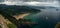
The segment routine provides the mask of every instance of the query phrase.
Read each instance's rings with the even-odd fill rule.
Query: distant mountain
[[[48,6],[29,6],[27,7],[38,9],[54,9],[52,8],[57,9],[58,9],[58,7]]]
[[[41,11],[39,10],[34,8],[26,7],[28,6],[23,6],[11,5],[0,4],[0,12],[3,13],[10,14],[11,15],[15,15],[23,13],[36,13]]]

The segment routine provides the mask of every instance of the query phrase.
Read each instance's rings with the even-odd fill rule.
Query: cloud
[[[12,1],[10,2],[16,1],[14,2],[18,1],[17,2],[19,1],[28,2],[34,1],[41,2],[49,2],[56,1],[60,1],[58,0],[0,0],[3,1]]]
[[[59,7],[59,2],[56,0],[5,0],[4,2],[0,3],[1,4],[12,5],[24,5],[35,6],[44,6],[42,5],[47,6],[52,6]]]
[[[4,0],[0,0],[0,2],[4,2]]]
[[[5,0],[2,2],[1,0],[0,4],[12,5],[16,5],[17,3],[17,5],[23,3],[23,1],[17,0]]]
[[[39,2],[33,1],[35,2],[26,2],[26,4],[34,6],[53,6],[58,7],[59,5],[58,1],[50,2]]]

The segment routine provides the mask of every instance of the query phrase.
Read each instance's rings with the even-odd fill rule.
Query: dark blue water
[[[53,8],[51,9],[39,9],[42,11],[36,14],[31,14],[24,18],[28,19],[32,19],[32,21],[38,22],[38,25],[37,25],[32,28],[55,28],[56,24],[60,21],[60,9],[57,10]]]

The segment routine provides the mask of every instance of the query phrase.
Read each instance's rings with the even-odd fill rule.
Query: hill
[[[24,13],[36,13],[41,11],[39,10],[34,8],[30,8],[26,6],[23,6],[11,5],[0,4],[0,10],[1,14],[2,12],[6,14],[15,15],[21,14]]]

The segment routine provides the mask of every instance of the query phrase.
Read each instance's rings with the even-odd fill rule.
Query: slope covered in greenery
[[[28,6],[23,6],[11,5],[0,4],[0,11],[5,13],[8,14],[13,15],[17,15],[23,13],[33,13],[40,12],[40,10],[32,8],[26,7]]]
[[[40,10],[32,8],[26,7],[28,6],[23,6],[11,5],[0,4],[0,14],[5,18],[3,19],[7,19],[15,25],[18,27],[16,28],[21,28],[24,27],[25,28],[25,26],[28,28],[27,25],[24,25],[21,27],[21,23],[18,23],[22,21],[20,20],[16,20],[16,18],[12,16],[15,15],[16,15],[24,13],[35,13],[40,12]],[[9,27],[11,26],[10,24]],[[29,24],[28,26],[30,27]],[[28,20],[28,22],[29,22],[29,21]]]

